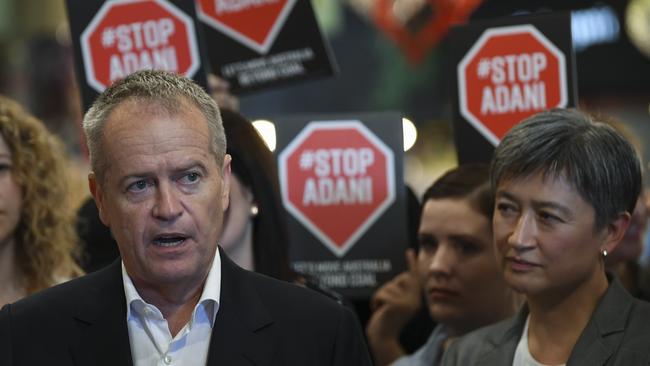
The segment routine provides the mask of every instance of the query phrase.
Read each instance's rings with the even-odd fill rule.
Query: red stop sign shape
[[[543,110],[567,106],[567,92],[565,58],[563,53],[550,41],[532,25],[518,25],[487,29],[471,48],[458,65],[459,105],[461,114],[487,139],[496,146],[509,129],[523,119]]]
[[[197,15],[203,22],[261,54],[265,54],[270,48],[295,4],[296,0],[205,0],[197,0]]]
[[[164,0],[108,0],[102,6],[81,35],[81,45],[87,83],[100,93],[114,82],[136,71],[147,69],[157,69],[169,71],[191,78],[199,68],[200,62],[193,21],[189,16],[172,4]]]
[[[308,124],[279,155],[279,170],[284,204],[288,211],[335,254],[340,257],[344,255],[394,201],[395,195],[393,153],[387,146],[359,121],[316,121]]]

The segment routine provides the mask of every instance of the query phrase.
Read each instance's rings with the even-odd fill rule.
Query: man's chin
[[[194,279],[198,281],[202,281],[201,274],[196,270],[199,268],[204,268],[197,264],[191,265],[184,263],[175,263],[165,263],[150,267],[146,274],[147,282],[158,285],[172,285],[177,286],[180,284],[186,285]]]

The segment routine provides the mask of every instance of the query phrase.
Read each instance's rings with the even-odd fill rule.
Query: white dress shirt
[[[146,303],[141,297],[127,273],[123,262],[122,267],[123,282],[126,297],[127,315],[127,321],[131,351],[134,366],[202,365],[206,365],[212,330],[219,306],[221,275],[221,263],[219,254],[217,250],[201,296],[193,311],[191,319],[178,333],[175,337],[171,336],[167,322],[158,308],[151,304]]]

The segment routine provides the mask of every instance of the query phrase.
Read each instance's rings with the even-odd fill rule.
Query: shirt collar
[[[219,307],[221,284],[221,263],[219,250],[216,250],[209,272],[204,285],[203,291],[198,302],[193,311],[193,319],[196,314],[197,309],[200,305],[205,307],[209,312],[211,324],[213,327]],[[126,299],[127,315],[127,320],[131,318],[131,311],[132,305],[139,313],[147,304],[141,297],[127,272],[122,260],[121,265],[123,284]]]

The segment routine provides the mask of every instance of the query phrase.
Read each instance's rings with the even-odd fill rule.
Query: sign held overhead
[[[577,93],[575,65],[571,35],[571,17],[569,12],[517,16],[474,22],[453,28],[449,39],[453,82],[454,114],[453,124],[454,138],[459,164],[471,162],[489,162],[494,148],[511,128],[521,121],[535,114],[549,109],[575,106],[577,102]]]
[[[192,19],[172,4],[165,1],[145,1],[118,0],[105,2],[81,35],[81,45],[85,70],[88,84],[94,87],[100,93],[114,82],[136,71],[147,69],[159,69],[181,74],[192,79],[200,64],[197,42]]]
[[[196,28],[196,13],[193,0],[66,0],[74,51],[76,71],[85,110],[87,110],[98,95],[116,81],[140,70],[153,69],[169,71],[193,79],[200,85],[207,89],[206,72],[202,61],[205,57],[200,46],[200,36]]]
[[[282,152],[279,157],[279,168],[283,200],[288,211],[326,245],[337,256],[343,256],[395,199],[393,152],[359,121],[341,121],[311,122]]]
[[[404,251],[411,237],[406,228],[408,215],[403,174],[403,160],[402,114],[390,113],[379,113],[314,116],[289,116],[277,119],[277,157],[282,201],[288,213],[289,250],[292,267],[297,271],[316,278],[321,283],[350,298],[368,298],[375,289],[404,269]]]
[[[485,31],[461,61],[458,67],[458,76],[460,112],[469,122],[493,144],[497,145],[506,132],[518,122],[529,116],[547,109],[567,106],[567,95],[565,55],[531,24],[521,25],[492,28]]]

